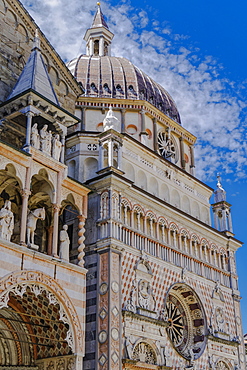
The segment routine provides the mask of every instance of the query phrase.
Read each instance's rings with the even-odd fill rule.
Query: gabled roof
[[[93,21],[92,26],[91,28],[102,27],[102,26],[108,29],[108,26],[104,18],[103,14],[101,10],[100,3],[97,3],[98,7],[98,8]]]
[[[59,103],[56,94],[54,90],[46,67],[41,53],[40,47],[40,43],[39,38],[37,32],[34,40],[34,44],[29,58],[11,93],[10,94],[7,99],[8,100],[16,96],[21,94],[30,89],[38,93],[45,98],[49,100],[59,106]]]

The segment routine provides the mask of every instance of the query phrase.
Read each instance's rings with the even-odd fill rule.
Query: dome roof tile
[[[179,113],[175,103],[166,90],[128,60],[124,58],[108,56],[94,56],[80,55],[79,57],[68,63],[68,67],[77,80],[77,81],[81,83],[86,95],[84,96],[117,98],[126,99],[145,100],[149,102],[178,123],[181,123]]]

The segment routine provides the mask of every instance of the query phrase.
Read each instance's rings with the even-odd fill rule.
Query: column
[[[61,163],[64,163],[65,153],[65,136],[66,135],[62,134],[61,139],[62,147],[60,159]]]
[[[229,231],[232,232],[233,232],[232,220],[230,208],[229,210],[228,219]]]
[[[58,257],[58,229],[59,217],[60,205],[55,203],[56,204],[52,204],[53,210],[53,233],[52,250],[52,256],[57,257]]]
[[[192,146],[190,147],[191,159],[191,167],[190,165],[191,169],[191,173],[194,177],[195,173],[195,167],[194,152],[194,147]]]
[[[22,209],[21,222],[20,239],[20,243],[21,245],[25,245],[26,237],[27,216],[28,202],[29,195],[32,193],[27,189],[23,189],[21,192],[22,198]]]
[[[157,118],[154,117],[153,120],[153,143],[154,151],[157,152],[158,152],[158,148],[157,135]]]
[[[141,130],[140,134],[141,138],[141,143],[145,144],[145,139],[147,134],[146,132],[145,117],[145,111],[143,108],[140,113],[141,113]]]
[[[104,153],[104,148],[102,143],[100,141],[99,146],[99,157],[98,170],[101,171],[99,170],[103,169]]]
[[[126,109],[121,109],[121,133],[124,133],[125,131],[125,117]]]
[[[24,147],[24,149],[28,152],[29,152],[31,143],[31,134],[32,122],[32,118],[34,115],[34,113],[30,111],[26,113],[27,120],[26,121],[26,141]]]
[[[110,139],[108,142],[108,166],[111,167],[113,166],[113,141]]]
[[[180,144],[181,164],[182,169],[185,169],[186,161],[185,162],[184,147],[184,142],[183,137],[180,137],[179,140],[180,140]]]
[[[102,35],[99,40],[99,56],[104,56],[104,39]]]
[[[54,231],[53,225],[49,227],[48,228],[48,234],[47,249],[47,253],[48,255],[52,255],[52,247],[53,233],[53,229]]]
[[[85,223],[85,218],[83,215],[79,215],[78,217],[79,221],[78,230],[79,228],[78,234],[79,238],[78,239],[78,265],[82,267],[84,266],[84,258],[85,252],[84,253],[85,244],[84,246],[85,235],[84,237],[85,229],[84,227]]]
[[[92,39],[90,39],[89,44],[89,55],[92,56],[94,52],[94,49],[93,51],[94,47],[94,44]]]
[[[117,168],[121,170],[122,168],[122,145],[120,144],[118,144],[117,157],[118,166]]]
[[[81,125],[80,129],[81,131],[85,131],[86,115],[86,109],[87,108],[83,107],[81,109]]]

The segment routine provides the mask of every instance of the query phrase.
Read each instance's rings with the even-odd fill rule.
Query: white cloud
[[[197,168],[197,173],[203,180],[212,178],[217,171],[234,172],[240,178],[246,177],[246,150],[245,143],[246,137],[244,116],[246,104],[238,97],[234,82],[221,78],[222,68],[212,56],[202,56],[202,52],[198,48],[190,49],[184,41],[189,36],[173,34],[169,25],[159,31],[151,31],[145,28],[150,20],[154,25],[155,19],[149,19],[148,14],[143,11],[135,12],[129,2],[124,2],[121,6],[113,7],[109,1],[101,3],[102,11],[107,17],[107,21],[111,30],[115,35],[112,47],[113,55],[126,57],[166,88],[176,102],[182,119],[183,126],[198,137],[198,142],[196,150]],[[85,46],[83,42],[83,37],[86,29],[91,25],[94,13],[96,9],[95,0],[89,0],[82,2],[71,0],[68,7],[68,2],[64,0],[36,0],[32,2],[28,0],[23,0],[23,4],[29,11],[49,40],[64,60],[69,60],[84,52]],[[246,81],[237,87],[240,93],[244,92]]]

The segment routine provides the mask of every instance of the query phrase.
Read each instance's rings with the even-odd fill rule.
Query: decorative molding
[[[10,296],[10,292],[22,298],[28,288],[37,296],[44,292],[45,292],[50,304],[59,304],[60,310],[60,320],[69,325],[69,329],[67,335],[66,340],[71,349],[76,353],[84,351],[83,344],[83,337],[81,325],[78,316],[70,299],[64,291],[53,278],[39,271],[29,270],[24,270],[15,272],[0,280],[0,308],[8,307],[8,303]]]

